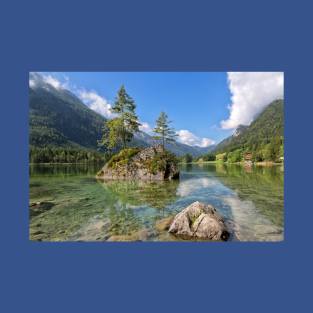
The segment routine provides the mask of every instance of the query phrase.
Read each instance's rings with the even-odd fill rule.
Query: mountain
[[[276,138],[283,138],[284,134],[284,100],[276,100],[267,106],[256,118],[249,126],[240,125],[235,131],[233,135],[220,142],[214,149],[214,153],[230,152],[239,149],[256,151],[262,148],[266,145],[270,143]]]
[[[68,90],[61,88],[56,88],[46,82],[40,74],[36,73],[30,73],[29,104],[29,142],[31,146],[41,147],[50,146],[73,147],[80,148],[80,147],[93,149],[97,149],[97,140],[101,139],[102,132],[102,128],[105,118],[88,108],[81,100]]]
[[[97,141],[101,138],[103,123],[107,120],[103,117],[89,108],[75,95],[67,89],[54,86],[43,78],[39,73],[30,73],[29,104],[29,140],[30,146],[42,148],[47,146],[68,148],[97,149]],[[213,147],[205,148],[195,146],[191,146],[176,142],[167,144],[167,149],[179,156],[189,153],[195,157],[208,152]],[[149,135],[141,131],[136,133],[130,145],[133,146],[146,147],[155,144],[155,140]]]
[[[167,149],[178,156],[182,156],[188,153],[195,157],[196,157],[209,152],[214,148],[214,146],[206,147],[206,148],[198,146],[191,146],[184,144],[183,144],[176,141],[171,143],[166,143],[166,149]],[[145,147],[153,145],[156,143],[155,139],[151,136],[145,133],[140,131],[140,132],[136,133],[133,140],[132,145],[134,146]]]
[[[232,135],[233,136],[228,137],[223,140],[217,145],[213,148],[213,151],[221,151],[225,149],[228,145],[232,145],[231,144],[234,139],[235,138],[241,135],[248,127],[248,126],[243,125],[239,125],[236,129]]]
[[[232,136],[235,137],[237,137],[241,135],[248,127],[248,126],[243,125],[239,125],[234,132]]]

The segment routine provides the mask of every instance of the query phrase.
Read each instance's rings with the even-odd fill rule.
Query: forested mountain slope
[[[227,138],[218,144],[214,150],[214,153],[232,152],[236,150],[247,151],[254,153],[255,157],[262,159],[270,159],[268,155],[264,155],[272,152],[266,151],[269,149],[278,151],[272,151],[275,155],[275,157],[282,154],[283,147],[284,133],[284,100],[276,100],[266,107],[249,126],[239,126],[233,135]],[[273,159],[273,155],[271,159]]]
[[[57,89],[42,80],[40,74],[32,73],[32,78],[35,83],[34,87],[29,89],[29,142],[31,146],[44,147],[49,145],[53,146],[72,147],[81,147],[97,149],[97,142],[101,137],[101,131],[105,118],[90,109],[78,98],[68,90],[64,89]]]

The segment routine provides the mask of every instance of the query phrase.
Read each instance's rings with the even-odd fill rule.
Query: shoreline
[[[62,163],[58,162],[47,162],[43,163],[27,163],[30,165],[85,165],[96,164],[100,164],[100,163],[102,164],[103,162],[73,162]]]
[[[189,163],[183,162],[178,163],[181,165],[195,164],[199,165],[204,164],[209,164],[230,165],[240,165],[245,166],[244,162],[229,162],[211,161],[205,161],[201,162],[187,162]],[[284,165],[284,162],[279,162],[267,161],[263,161],[261,162],[256,162],[252,163],[252,167],[253,165],[260,166],[271,166]]]
[[[28,165],[84,165],[97,164],[101,164],[104,162],[65,162],[61,163],[57,162],[47,162],[43,163],[28,163]],[[232,165],[240,165],[245,166],[244,162],[230,162],[210,161],[205,161],[201,162],[187,162],[189,163],[184,162],[180,162],[177,164],[181,165],[196,164],[196,165],[207,164]],[[256,162],[252,163],[252,167],[253,165],[260,166],[271,166],[284,165],[284,162],[279,163],[277,162],[267,161],[264,161],[260,162]]]

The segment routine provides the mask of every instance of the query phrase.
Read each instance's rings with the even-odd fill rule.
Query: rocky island
[[[95,178],[108,180],[112,179],[119,180],[146,180],[157,181],[170,180],[179,178],[178,161],[175,155],[163,149],[162,145],[158,145],[144,149],[134,148],[127,148],[122,150],[117,154],[113,156],[97,174]]]

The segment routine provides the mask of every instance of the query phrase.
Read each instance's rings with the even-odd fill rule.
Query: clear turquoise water
[[[235,235],[232,240],[251,241],[278,241],[283,239],[284,215],[284,196],[283,191],[284,175],[282,166],[244,168],[239,165],[207,164],[200,165],[188,164],[181,167],[181,176],[179,181],[161,182],[119,182],[115,181],[107,182],[96,180],[94,175],[102,165],[30,165],[30,203],[43,202],[49,204],[49,209],[38,215],[30,217],[30,236],[31,240],[56,241],[104,241],[112,236],[121,235],[129,235],[143,230],[147,233],[142,240],[153,241],[160,241],[179,240],[165,232],[160,234],[154,230],[156,221],[178,212],[193,202],[198,201],[212,204],[229,222]]]

